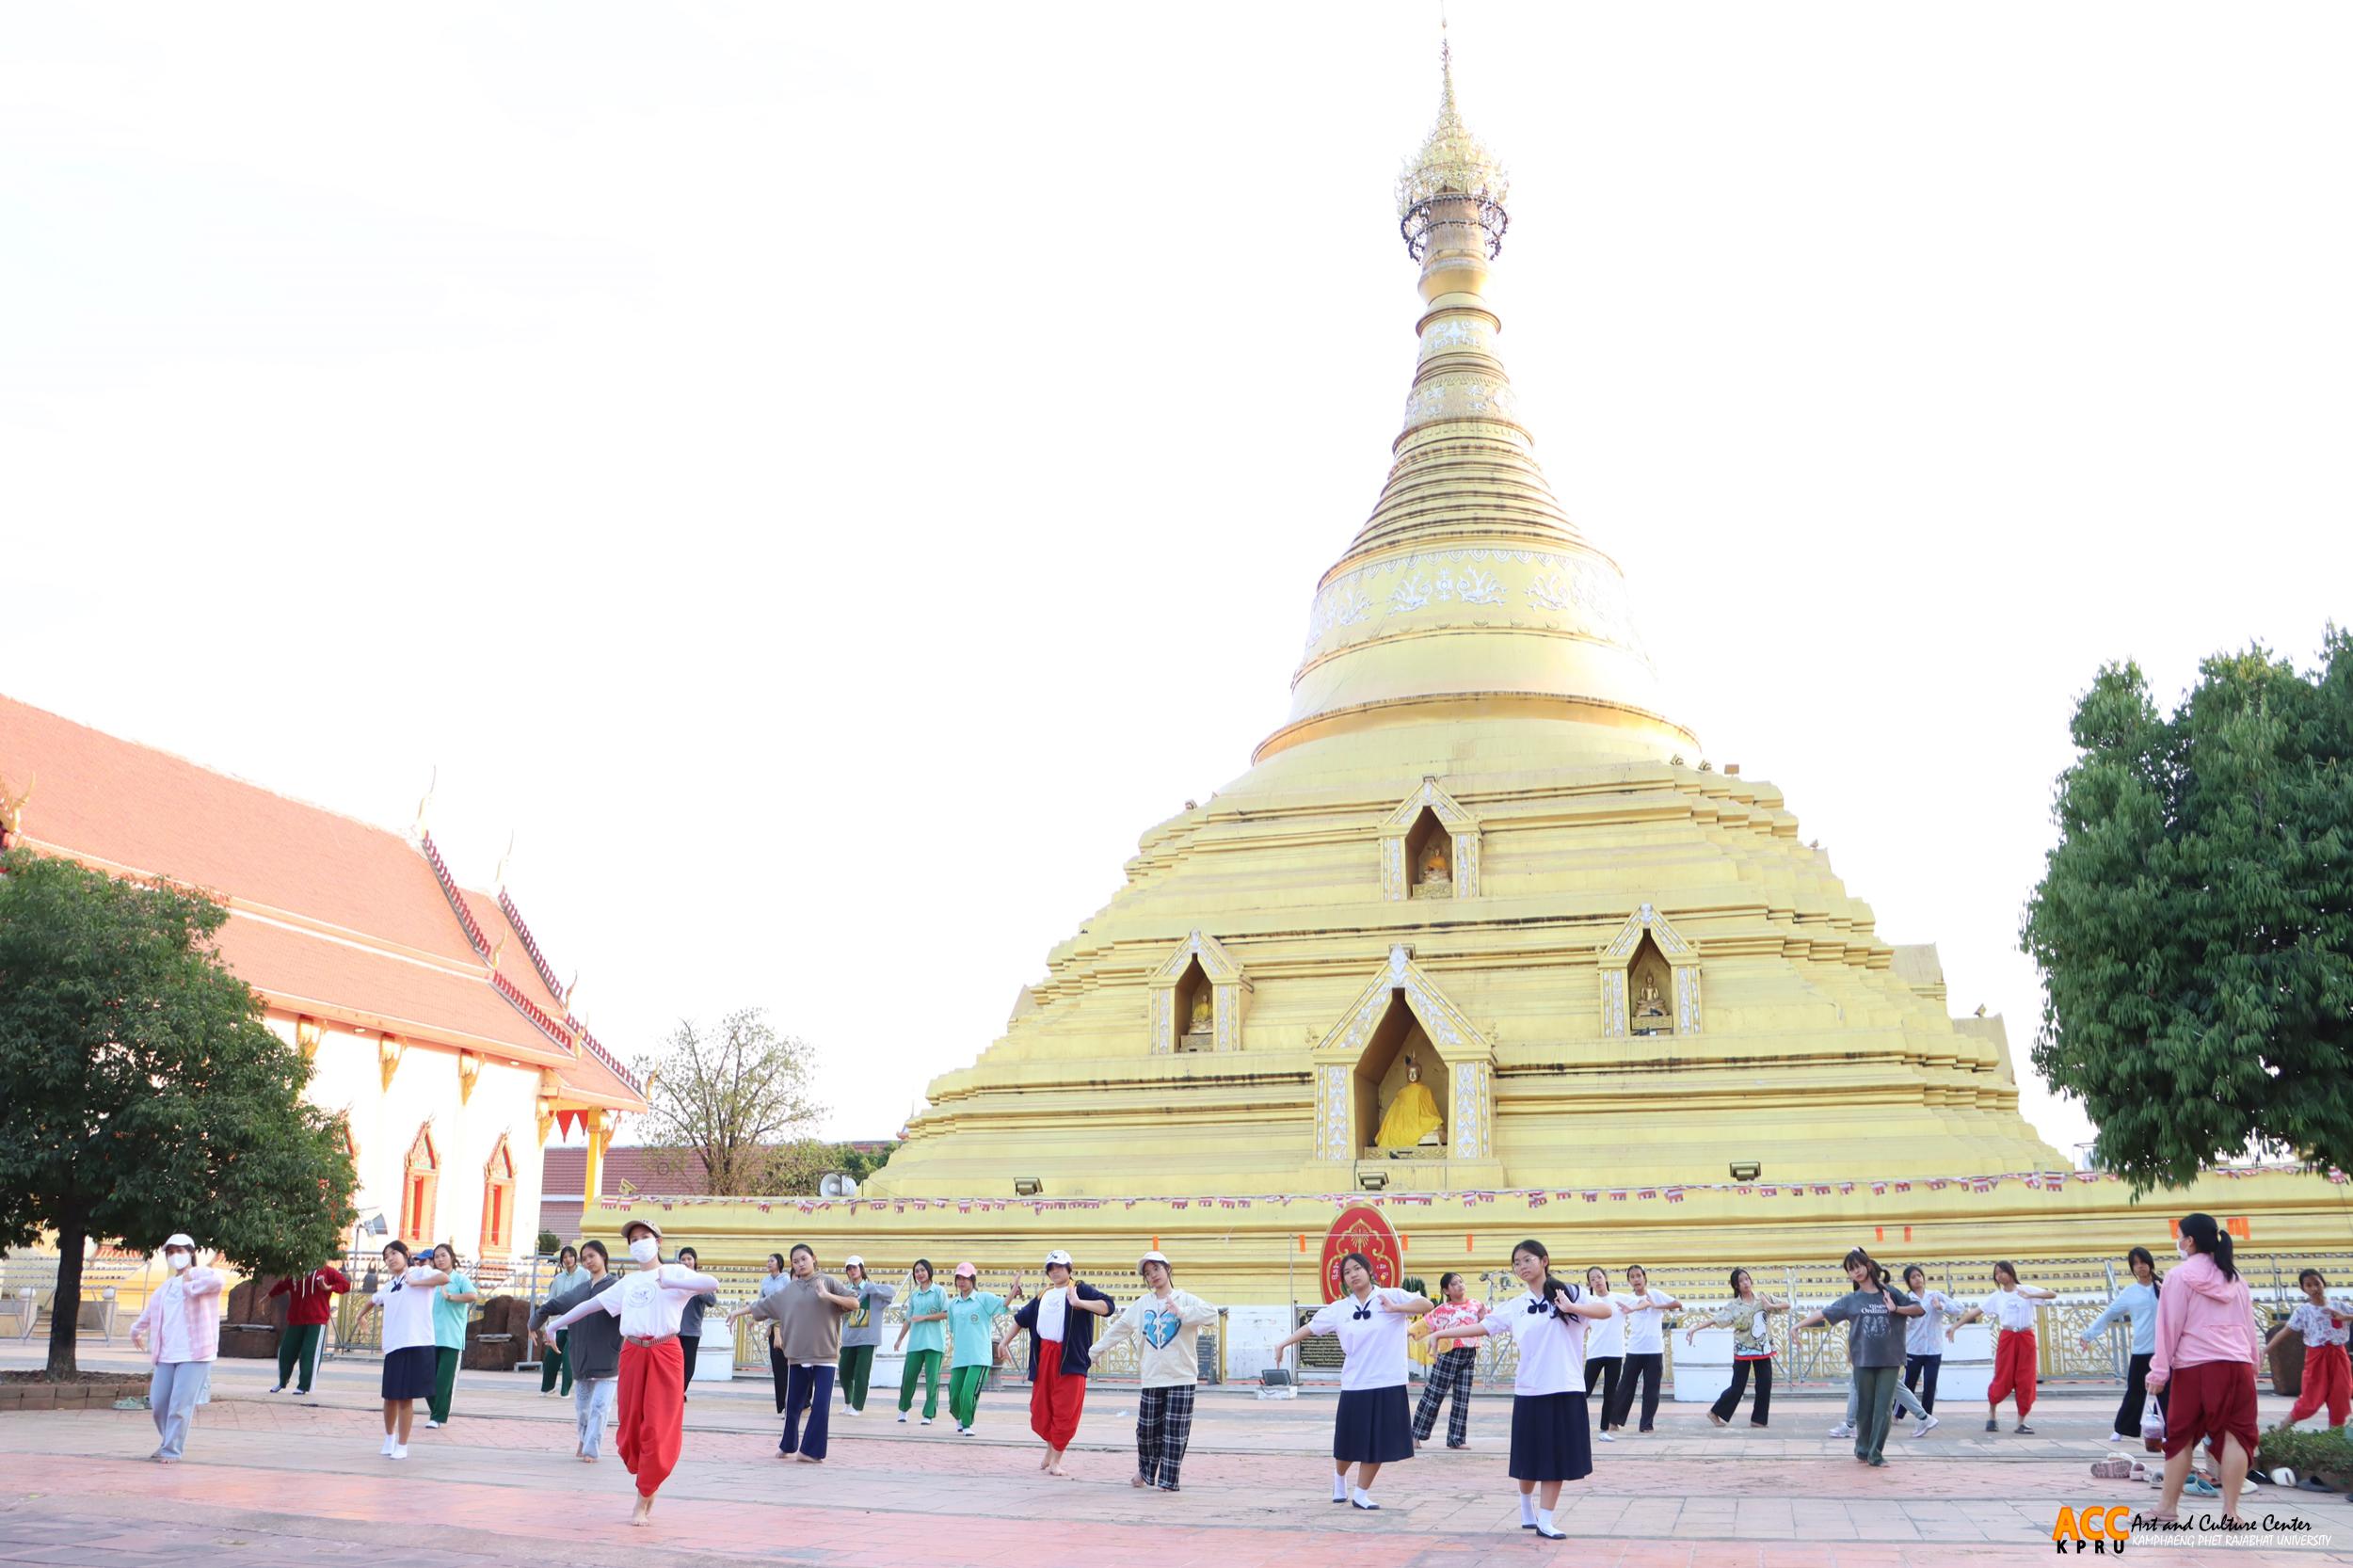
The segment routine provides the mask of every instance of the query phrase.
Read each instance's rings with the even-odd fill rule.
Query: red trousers
[[[1031,1422],[1032,1430],[1051,1449],[1065,1450],[1076,1437],[1087,1386],[1084,1374],[1067,1374],[1061,1369],[1062,1344],[1057,1341],[1040,1341],[1038,1354],[1039,1371],[1031,1398]]]
[[[1997,1337],[1993,1376],[1988,1392],[1989,1404],[1995,1407],[2014,1391],[2019,1417],[2025,1419],[2035,1402],[2037,1388],[2037,1339],[2033,1330],[2001,1330]]]
[[[2353,1366],[2345,1344],[2306,1346],[2301,1390],[2289,1417],[2290,1424],[2303,1420],[2326,1404],[2330,1427],[2345,1427],[2353,1409]]]
[[[676,1338],[647,1346],[625,1340],[619,1361],[617,1449],[641,1496],[651,1498],[675,1468],[681,1451],[684,1362]]]

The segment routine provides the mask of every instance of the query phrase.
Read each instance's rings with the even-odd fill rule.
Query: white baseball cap
[[[1056,1266],[1073,1267],[1071,1256],[1065,1250],[1054,1249],[1048,1254],[1044,1265],[1048,1268]]]
[[[168,1250],[175,1247],[184,1248],[192,1253],[196,1250],[196,1244],[191,1237],[185,1233],[174,1233],[164,1243],[163,1250]]]
[[[1166,1256],[1158,1250],[1145,1252],[1139,1259],[1138,1272],[1141,1272],[1144,1265],[1157,1262],[1167,1268],[1171,1266]]]
[[[843,1268],[853,1267],[865,1268],[865,1262],[861,1256],[853,1255],[844,1259]]]

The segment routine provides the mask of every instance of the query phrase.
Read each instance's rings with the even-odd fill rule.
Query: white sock
[[[1360,1487],[1353,1491],[1352,1500],[1358,1508],[1371,1510],[1380,1507],[1372,1499],[1368,1491]]]
[[[1537,1512],[1536,1521],[1539,1535],[1552,1535],[1559,1534],[1552,1511],[1544,1510]]]
[[[1524,1526],[1535,1523],[1539,1517],[1532,1494],[1520,1494],[1521,1522]]]
[[[1336,1474],[1333,1482],[1333,1500],[1337,1502],[1349,1500],[1349,1490],[1344,1475]]]

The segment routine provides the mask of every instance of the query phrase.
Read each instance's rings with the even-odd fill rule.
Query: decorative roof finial
[[[1412,257],[1420,261],[1432,245],[1433,232],[1441,227],[1475,226],[1489,259],[1497,254],[1508,219],[1505,208],[1509,182],[1499,159],[1465,127],[1459,114],[1451,74],[1451,50],[1442,15],[1441,70],[1442,88],[1438,117],[1429,137],[1400,176],[1398,191],[1401,230]]]

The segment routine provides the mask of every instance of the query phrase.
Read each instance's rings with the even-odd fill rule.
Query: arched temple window
[[[439,1161],[429,1126],[421,1128],[405,1160],[399,1237],[410,1244],[430,1246],[438,1194]]]
[[[479,1251],[485,1256],[512,1250],[513,1241],[515,1190],[515,1168],[506,1135],[502,1133],[485,1170],[484,1203]]]

